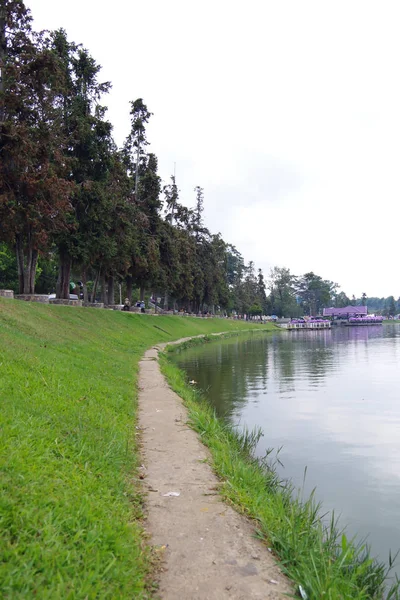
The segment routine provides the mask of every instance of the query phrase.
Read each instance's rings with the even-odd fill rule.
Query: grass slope
[[[139,523],[142,506],[135,470],[138,459],[135,437],[136,389],[138,362],[145,349],[155,343],[193,335],[249,328],[249,324],[228,321],[139,315],[111,311],[33,304],[0,298],[0,594],[3,599],[72,599],[145,598],[150,559]]]

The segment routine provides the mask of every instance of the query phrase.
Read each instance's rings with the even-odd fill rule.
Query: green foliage
[[[0,289],[10,289],[17,293],[18,290],[18,275],[15,257],[15,254],[13,254],[4,242],[0,244]]]
[[[310,271],[297,280],[297,293],[301,300],[302,306],[305,314],[314,315],[320,314],[323,308],[330,305],[332,297],[338,285],[328,280],[324,280],[319,276]]]
[[[395,301],[393,296],[389,296],[389,297],[387,300],[387,316],[394,316],[396,312],[396,306]]]
[[[347,295],[343,292],[340,292],[334,296],[334,305],[336,308],[340,308],[348,306],[352,303],[351,302]]]
[[[354,304],[358,306],[359,305],[363,305],[363,300],[368,307],[368,313],[374,313],[381,314],[387,316],[393,316],[396,314],[400,313],[400,297],[396,302],[393,295],[386,298],[373,297],[373,296],[367,298],[366,295],[363,294],[361,298],[355,299]]]
[[[362,297],[361,302],[362,306],[366,306],[367,296],[365,292],[362,295]]]
[[[262,309],[260,305],[258,304],[254,304],[250,307],[249,312],[249,314],[253,316],[260,315],[262,314]]]
[[[271,313],[281,317],[295,317],[301,315],[301,310],[297,304],[296,299],[296,286],[297,278],[290,271],[290,269],[283,267],[284,268],[274,267],[270,273],[270,279],[269,283],[270,295]]]

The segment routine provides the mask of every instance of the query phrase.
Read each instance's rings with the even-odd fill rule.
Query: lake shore
[[[281,562],[284,571],[296,585],[297,594],[301,590],[310,598],[384,598],[388,571],[386,566],[371,558],[365,544],[350,541],[337,528],[334,519],[327,525],[321,520],[320,507],[312,497],[303,501],[302,497],[286,483],[281,481],[274,466],[268,461],[260,461],[253,458],[252,451],[258,440],[259,432],[239,434],[237,430],[216,419],[214,411],[193,385],[189,385],[184,373],[168,360],[170,352],[177,352],[180,348],[170,347],[160,358],[162,370],[172,388],[179,394],[188,410],[190,426],[199,433],[201,441],[210,449],[214,472],[221,478],[220,495],[239,511],[256,521],[259,536],[268,547],[272,547]],[[396,597],[396,583],[387,597]],[[185,342],[186,347],[201,341]]]
[[[195,598],[199,600],[282,599],[292,592],[290,584],[283,575],[273,556],[255,535],[256,529],[252,523],[233,509],[229,503],[223,502],[218,490],[220,483],[209,465],[211,456],[200,442],[195,432],[187,426],[188,414],[180,399],[166,384],[158,365],[158,348],[147,351],[140,364],[139,397],[141,438],[144,461],[145,486],[148,490],[146,506],[146,529],[150,532],[154,546],[161,550],[162,558],[160,573],[160,596],[165,600],[180,598]]]

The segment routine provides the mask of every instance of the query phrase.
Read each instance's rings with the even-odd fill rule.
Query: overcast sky
[[[271,266],[287,266],[297,275],[312,270],[323,277],[338,282],[348,295],[400,296],[400,281],[397,273],[399,217],[400,169],[400,4],[395,0],[337,0],[331,3],[318,0],[201,0],[113,0],[25,0],[32,13],[36,29],[65,27],[71,40],[83,43],[103,67],[103,80],[110,80],[114,86],[106,100],[117,143],[121,145],[129,130],[129,101],[142,96],[153,116],[148,131],[152,151],[158,156],[161,177],[167,182],[176,162],[176,174],[183,204],[193,205],[196,184],[205,188],[205,220],[209,228],[237,247],[247,261],[252,260],[268,274]]]

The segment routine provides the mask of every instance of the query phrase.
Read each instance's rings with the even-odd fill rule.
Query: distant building
[[[367,306],[346,306],[348,307],[338,308],[333,307],[331,308],[323,308],[323,316],[329,316],[334,318],[338,318],[347,319],[356,315],[361,316],[367,316],[368,312]]]

